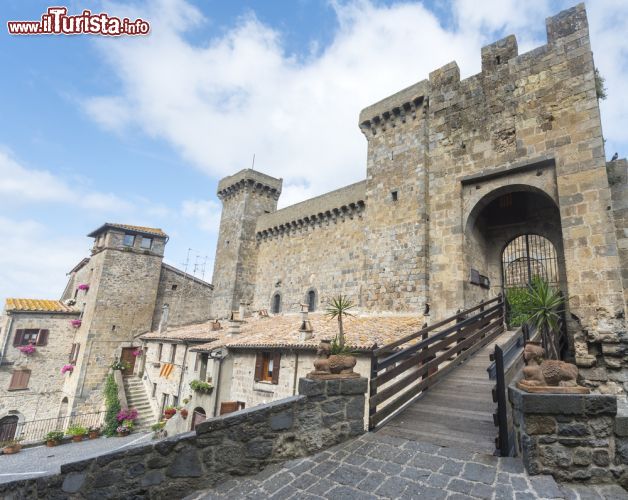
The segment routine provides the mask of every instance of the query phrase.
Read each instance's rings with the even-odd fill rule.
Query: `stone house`
[[[168,236],[160,229],[107,223],[89,234],[94,240],[90,257],[82,259],[69,273],[69,279],[60,301],[21,300],[8,299],[2,319],[1,345],[5,346],[0,369],[0,394],[8,392],[7,397],[0,398],[0,419],[9,414],[19,414],[23,420],[54,418],[66,413],[88,413],[102,410],[102,385],[113,361],[121,359],[132,365],[127,372],[132,375],[136,359],[132,353],[140,346],[139,335],[151,331],[153,325],[175,326],[209,319],[212,285],[162,262]],[[26,359],[12,344],[19,331],[28,331],[30,341],[32,331],[48,332],[47,345],[37,346],[37,352]],[[12,396],[23,390],[13,387],[13,373],[16,366],[28,366],[32,374],[28,382],[30,399],[22,392],[18,398]],[[74,369],[61,376],[59,368],[68,362]],[[23,376],[19,385],[25,385]],[[42,388],[45,380],[48,389]],[[59,381],[51,385],[50,380]]]
[[[544,278],[569,298],[567,317],[570,355],[576,360],[588,385],[602,392],[618,393],[625,389],[626,302],[628,283],[628,254],[626,250],[626,160],[606,161],[586,12],[583,3],[547,19],[547,44],[521,55],[514,35],[481,48],[481,72],[462,80],[455,61],[430,73],[428,78],[361,110],[358,124],[368,143],[365,180],[277,211],[283,181],[248,168],[221,180],[217,192],[222,208],[213,279],[216,290],[212,303],[212,316],[225,319],[243,303],[276,314],[295,312],[304,301],[313,311],[339,292],[349,297],[362,313],[419,315],[429,311],[437,320],[531,281],[536,275]]]

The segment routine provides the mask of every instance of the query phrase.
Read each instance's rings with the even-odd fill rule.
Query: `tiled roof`
[[[148,234],[164,237],[167,237],[167,235],[162,229],[124,224],[114,223],[105,223],[104,225],[93,231],[87,235],[90,237],[95,236],[107,228],[114,228]]]
[[[221,347],[245,349],[262,348],[284,348],[310,350],[315,350],[323,339],[333,339],[338,331],[337,320],[331,319],[323,314],[309,314],[309,319],[313,329],[313,337],[305,341],[299,341],[299,328],[301,324],[300,314],[294,314],[262,318],[250,318],[241,324],[240,334],[234,335],[225,334],[223,338],[197,346],[191,349],[207,351]],[[421,329],[425,319],[421,316],[357,316],[345,318],[343,322],[347,345],[353,349],[366,351],[374,349],[375,344],[381,346]],[[228,330],[228,323],[223,323],[223,329]]]
[[[226,323],[222,323],[223,328],[212,332],[211,325],[214,322],[209,322],[194,324],[168,329],[164,332],[160,333],[157,331],[147,333],[140,336],[142,340],[186,341],[199,342],[211,342],[220,339],[225,335],[226,329]]]
[[[7,298],[5,304],[5,311],[22,312],[56,312],[69,313],[80,312],[75,309],[62,303],[61,301],[55,300],[27,299],[13,298]]]

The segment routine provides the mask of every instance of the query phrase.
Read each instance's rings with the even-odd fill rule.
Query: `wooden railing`
[[[371,366],[369,408],[369,429],[374,429],[386,419],[393,415],[469,357],[504,331],[504,302],[501,296],[487,301],[379,348],[373,351]]]

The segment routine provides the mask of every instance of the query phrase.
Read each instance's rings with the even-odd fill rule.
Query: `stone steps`
[[[136,409],[138,412],[138,418],[135,424],[135,429],[138,430],[149,429],[151,425],[157,421],[152,408],[149,397],[141,380],[135,377],[126,377],[124,380],[124,388],[127,399],[128,407]]]

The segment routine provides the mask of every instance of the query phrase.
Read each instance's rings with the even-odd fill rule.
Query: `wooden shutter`
[[[233,412],[238,410],[238,402],[222,402],[220,406],[220,415],[221,415]]]
[[[262,379],[263,361],[263,353],[259,352],[257,354],[256,352],[255,370],[254,379],[256,382],[260,381]]]
[[[28,383],[30,376],[30,370],[24,369],[22,370],[15,370],[12,375],[12,376],[8,390],[12,390],[27,389],[28,387]]]
[[[197,351],[195,360],[194,371],[197,372],[198,370],[198,369],[201,353]]]
[[[277,352],[274,353],[273,358],[273,362],[272,383],[274,384],[278,384],[280,368],[281,353],[277,351]]]
[[[40,346],[44,346],[47,345],[48,339],[49,330],[47,329],[41,329],[37,337],[36,345]]]
[[[76,361],[77,361],[80,348],[80,343],[75,343],[73,349],[73,357],[71,361],[72,363],[76,363]]]
[[[13,347],[14,345],[16,347],[21,345],[23,340],[24,330],[25,329],[17,329],[15,335],[13,343]]]
[[[74,358],[74,354],[75,350],[77,344],[73,343],[72,346],[71,351],[69,355],[69,356],[68,360],[71,364]]]

